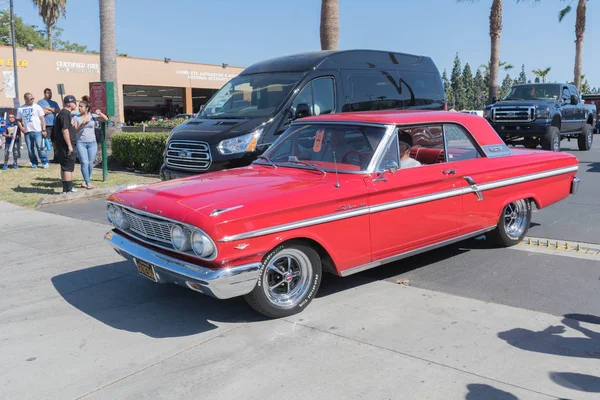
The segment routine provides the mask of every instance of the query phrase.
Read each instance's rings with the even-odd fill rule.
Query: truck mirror
[[[305,103],[299,103],[296,108],[295,115],[294,114],[295,119],[303,118],[311,115],[311,113],[309,105]]]
[[[578,104],[578,97],[575,95],[571,95],[571,104],[575,105]]]

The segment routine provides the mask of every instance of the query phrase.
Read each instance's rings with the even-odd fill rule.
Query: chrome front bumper
[[[136,263],[136,259],[149,263],[153,266],[158,283],[172,283],[184,286],[207,295],[220,299],[226,299],[247,294],[253,290],[257,283],[261,263],[253,263],[235,267],[212,270],[171,257],[154,250],[145,247],[134,242],[124,235],[120,234],[113,230],[106,233],[104,239],[114,247],[116,252],[125,258]]]
[[[579,178],[575,177],[572,182],[571,184],[571,188],[570,193],[574,195],[577,194],[577,193],[580,183],[581,180]]]

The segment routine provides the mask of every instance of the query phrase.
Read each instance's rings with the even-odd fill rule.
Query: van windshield
[[[264,117],[271,115],[280,105],[303,76],[299,71],[291,73],[266,73],[237,76],[223,86],[205,106],[200,114],[200,118],[217,119],[238,119]]]

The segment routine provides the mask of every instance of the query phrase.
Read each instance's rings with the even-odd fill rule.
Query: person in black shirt
[[[75,192],[77,190],[73,188],[72,175],[75,167],[76,155],[74,149],[76,145],[76,129],[72,122],[71,112],[77,108],[76,99],[73,95],[66,95],[63,101],[64,107],[57,115],[55,121],[52,134],[55,141],[55,156],[58,162],[61,166],[61,177],[63,188],[63,193]]]

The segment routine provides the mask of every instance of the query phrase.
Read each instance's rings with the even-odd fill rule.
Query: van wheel
[[[591,149],[593,141],[593,134],[591,126],[592,125],[586,124],[583,129],[582,131],[578,136],[578,146],[579,150],[586,151]]]
[[[500,216],[497,227],[486,235],[489,240],[502,247],[508,247],[513,246],[521,242],[527,233],[531,220],[531,202],[527,199],[523,199],[511,203],[505,206]]]
[[[556,152],[560,151],[560,131],[558,127],[552,126],[548,128],[546,135],[542,136],[540,141],[542,149],[545,150],[556,151]]]
[[[245,296],[247,303],[258,312],[268,317],[275,318],[287,317],[303,310],[312,300],[319,289],[322,273],[322,264],[318,253],[311,247],[297,243],[291,243],[278,246],[266,255],[259,271],[259,278],[256,286],[251,293]]]

